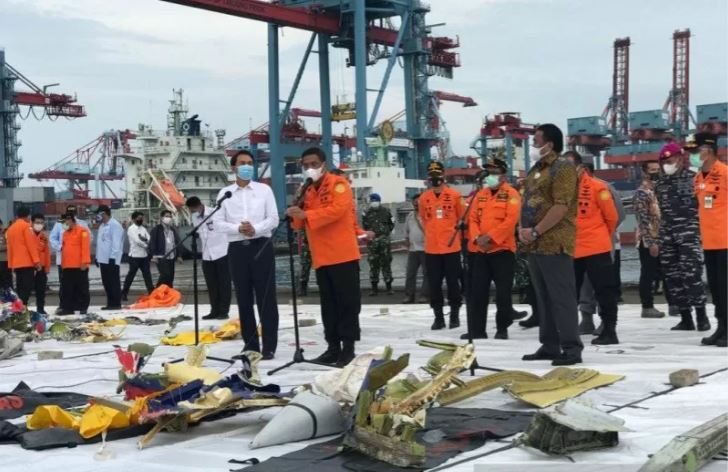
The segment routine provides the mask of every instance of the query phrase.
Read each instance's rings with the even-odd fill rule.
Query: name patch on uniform
[[[345,190],[345,185],[342,183],[338,183],[334,188],[335,192],[338,193],[344,193],[346,189]]]
[[[599,194],[599,198],[604,201],[609,200],[611,196],[609,191],[607,190],[602,190]]]
[[[510,204],[515,205],[518,203],[518,199],[516,197],[512,197],[510,200]]]

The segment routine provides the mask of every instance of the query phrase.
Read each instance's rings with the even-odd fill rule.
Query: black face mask
[[[137,219],[133,222],[137,225],[140,226],[143,224],[143,220],[141,219]]]
[[[430,177],[429,179],[432,185],[436,187],[440,186],[444,181],[443,178],[439,177]]]
[[[654,182],[659,180],[659,172],[655,172],[653,173],[648,173],[648,177],[650,181]]]

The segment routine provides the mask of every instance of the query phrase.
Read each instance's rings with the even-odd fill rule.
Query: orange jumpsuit
[[[62,293],[61,300],[62,304],[61,309],[64,314],[70,314],[76,311],[85,312],[88,308],[90,302],[88,269],[91,262],[90,249],[90,231],[77,223],[73,228],[66,230],[63,235],[63,241],[61,251],[61,262],[63,282],[61,287]]]

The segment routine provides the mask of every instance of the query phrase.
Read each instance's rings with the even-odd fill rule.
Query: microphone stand
[[[173,249],[163,256],[165,259],[170,255],[176,252],[187,240],[191,238],[191,246],[193,257],[193,283],[194,317],[194,330],[195,346],[199,346],[199,306],[198,283],[198,256],[197,240],[199,236],[199,228],[204,224],[216,213],[220,210],[222,202],[229,197],[227,195],[218,201],[214,210],[203,218],[198,225],[193,228]],[[207,359],[231,364],[235,363],[236,360],[216,357],[206,356]],[[169,363],[177,363],[182,362],[185,358],[178,358]]]
[[[329,367],[337,367],[334,365],[307,359],[304,356],[304,350],[300,344],[297,302],[297,286],[295,274],[294,251],[294,241],[292,225],[292,219],[288,216],[282,219],[286,222],[287,236],[289,251],[289,268],[291,284],[294,325],[295,349],[293,359],[289,362],[267,372],[267,374],[272,375],[279,371],[291,366],[295,364],[304,363]],[[294,205],[302,208],[305,190],[310,183],[304,185],[301,192]],[[257,259],[263,249],[263,247],[255,257]]]
[[[465,231],[467,228],[467,221],[473,204],[478,194],[482,187],[482,177],[476,180],[475,192],[470,199],[462,216],[455,227],[448,243],[449,248],[453,245],[456,238],[460,232],[461,242],[461,252],[463,260],[463,269],[465,276],[463,280],[464,292],[466,296],[466,311],[468,343],[473,344],[471,320],[472,318],[470,311],[470,303],[467,299],[471,294],[470,280],[471,276],[470,272],[472,269],[469,263],[467,246],[468,242]],[[487,370],[499,372],[503,369],[490,368],[478,365],[477,358],[471,365],[470,370],[471,376],[474,376],[476,369],[483,370]]]

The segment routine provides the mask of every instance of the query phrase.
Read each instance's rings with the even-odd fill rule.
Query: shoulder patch
[[[509,202],[510,204],[514,205],[518,204],[518,198],[514,196],[514,197],[511,198]]]
[[[605,201],[610,199],[611,197],[609,190],[605,189],[600,191],[599,196],[600,199]]]
[[[81,236],[85,238],[88,237],[88,232],[86,231],[82,231],[81,234]]]
[[[345,192],[346,188],[344,184],[342,183],[337,183],[334,188],[335,192],[340,194]]]

